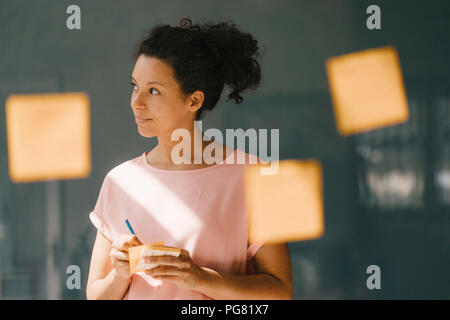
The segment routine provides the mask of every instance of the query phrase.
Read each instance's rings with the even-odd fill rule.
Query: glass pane
[[[436,134],[437,143],[435,171],[434,181],[435,181],[437,196],[438,201],[443,204],[450,204],[450,195],[449,197],[450,189],[450,98],[442,98],[437,100],[435,107],[435,114]]]
[[[423,204],[424,184],[423,146],[421,140],[419,121],[420,118],[418,114],[421,106],[413,100],[409,102],[410,118],[408,122],[364,133],[356,137],[356,151],[359,158],[358,183],[360,200],[363,206],[370,208],[409,208],[418,207]]]

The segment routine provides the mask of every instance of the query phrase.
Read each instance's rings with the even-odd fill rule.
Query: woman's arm
[[[110,300],[117,299],[122,299],[128,289],[130,282],[129,270],[127,275],[128,255],[123,250],[130,245],[133,239],[121,239],[117,245],[114,245],[98,230],[93,250],[90,267],[86,292],[86,296],[88,300],[101,299],[106,299]],[[119,271],[112,265],[111,259],[112,257],[119,266]]]
[[[288,300],[292,299],[292,277],[290,256],[287,244],[278,244],[276,245],[265,245],[260,248],[254,256],[255,268],[255,274],[242,276],[227,274],[203,267],[202,269],[206,271],[205,276],[199,283],[197,290],[210,297],[216,299],[231,299],[244,300],[248,299],[263,300],[273,300],[277,299]]]
[[[180,257],[162,256],[145,258],[150,263],[158,264],[159,266],[145,272],[156,279],[171,281],[183,288],[198,291],[214,299],[236,299],[243,300],[247,299],[264,300],[284,299],[288,300],[292,299],[292,286],[291,263],[287,244],[278,244],[276,245],[266,245],[260,248],[254,256],[255,274],[251,275],[234,275],[216,271],[209,268],[197,266],[192,260],[188,251],[182,249]]]

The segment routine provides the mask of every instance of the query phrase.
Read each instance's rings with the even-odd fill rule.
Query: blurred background
[[[362,0],[278,1],[133,1],[121,2],[101,1],[5,1],[0,2],[0,105],[4,105],[9,94],[83,91],[89,94],[91,105],[91,130],[92,172],[86,179],[62,180],[52,185],[45,182],[14,183],[9,179],[4,106],[0,115],[0,299],[50,299],[46,278],[46,196],[51,192],[58,197],[61,237],[53,252],[61,287],[58,299],[84,299],[90,259],[96,232],[87,215],[93,209],[104,177],[111,168],[151,149],[157,141],[139,136],[130,106],[131,88],[129,84],[134,62],[131,58],[132,51],[147,29],[158,23],[176,25],[185,15],[196,22],[199,17],[216,22],[231,19],[243,30],[252,33],[263,50],[263,82],[259,90],[245,94],[243,105],[222,102],[203,120],[203,128],[280,128],[280,158],[318,158],[323,165],[325,234],[317,240],[290,243],[295,299],[450,299],[450,293],[450,27],[450,0],[418,1],[366,1]],[[324,63],[328,57],[391,44],[399,53],[411,118],[405,123],[347,137],[339,136],[336,127]],[[68,30],[66,7],[76,3],[81,9],[81,30]],[[376,3],[381,9],[381,30],[368,30],[366,7]],[[368,266],[374,264],[381,268],[381,290],[369,290],[366,285]],[[81,289],[68,290],[66,269],[70,264],[81,267]]]

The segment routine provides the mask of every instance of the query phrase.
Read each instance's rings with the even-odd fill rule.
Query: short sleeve
[[[253,243],[249,245],[247,249],[247,260],[251,260],[256,253],[263,245],[263,243]]]
[[[108,196],[108,191],[109,187],[108,176],[106,176],[103,181],[99,194],[98,198],[93,211],[90,212],[89,217],[92,223],[106,238],[112,242],[113,240],[111,228],[105,216],[105,210],[106,206],[105,206]]]
[[[256,253],[262,246],[264,244],[258,243],[253,243],[249,245],[248,246],[247,251],[247,255],[246,270],[247,274],[255,274],[255,265],[253,259],[252,259]]]

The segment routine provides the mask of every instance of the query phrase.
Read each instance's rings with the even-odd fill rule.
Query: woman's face
[[[140,134],[145,137],[151,137],[163,135],[171,136],[173,130],[178,128],[187,127],[193,122],[195,118],[196,110],[201,107],[203,100],[203,92],[197,91],[187,97],[184,96],[178,83],[174,77],[173,68],[168,64],[157,58],[140,55],[137,60],[132,75],[132,90],[131,105],[135,118],[150,119],[142,122],[135,119]]]

